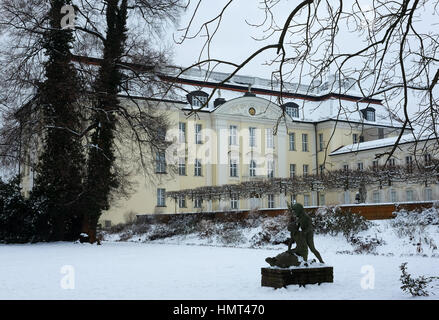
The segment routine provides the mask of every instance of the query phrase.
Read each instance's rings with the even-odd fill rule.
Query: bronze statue
[[[308,247],[322,264],[324,262],[319,253],[315,248],[313,240],[313,230],[311,218],[305,213],[302,204],[295,204],[289,207],[290,211],[294,212],[297,218],[297,223],[293,217],[291,217],[291,221],[288,226],[288,230],[290,231],[290,239],[288,239],[288,250],[274,257],[266,258],[266,262],[273,266],[284,268],[287,268],[293,266],[300,266],[302,262],[306,262],[308,258]],[[291,249],[292,243],[296,243],[296,248]]]
[[[316,249],[314,245],[313,238],[313,229],[311,217],[305,213],[304,209],[302,205],[296,202],[291,208],[296,215],[298,219],[298,224],[302,231],[307,245],[311,251],[317,258],[321,263],[325,263],[324,262],[320,254]]]

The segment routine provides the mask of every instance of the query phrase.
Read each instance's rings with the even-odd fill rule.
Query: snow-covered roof
[[[395,145],[398,138],[397,136],[387,138],[374,140],[355,144],[351,144],[340,148],[330,153],[330,156],[336,155],[353,152],[358,152],[372,149],[388,147]],[[416,137],[412,134],[407,134],[402,136],[398,144],[410,143],[411,142],[427,140],[427,139],[432,138],[427,136]]]

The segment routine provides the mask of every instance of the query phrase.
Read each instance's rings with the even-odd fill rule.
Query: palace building
[[[402,124],[389,113],[379,99],[364,99],[356,90],[353,82],[348,79],[341,81],[329,79],[312,89],[303,85],[291,83],[284,84],[282,92],[268,80],[255,77],[235,76],[225,83],[220,83],[229,76],[219,72],[208,72],[200,69],[188,71],[179,76],[177,94],[182,98],[159,101],[139,98],[139,104],[147,106],[152,103],[166,114],[172,125],[165,138],[173,142],[167,153],[152,155],[155,159],[154,177],[145,177],[140,173],[133,176],[136,186],[128,198],[115,199],[111,209],[102,215],[101,222],[106,226],[123,222],[131,215],[201,212],[263,208],[285,208],[288,201],[297,201],[307,206],[331,205],[355,203],[355,196],[358,190],[306,190],[292,194],[284,193],[260,194],[247,198],[233,193],[222,199],[210,199],[206,197],[181,195],[177,198],[168,197],[169,193],[209,186],[233,185],[248,182],[310,175],[343,169],[363,170],[383,165],[386,157],[379,157],[392,149],[403,128]],[[366,203],[418,201],[427,201],[438,199],[439,189],[437,184],[406,184],[385,186],[367,185]],[[405,129],[399,146],[390,161],[395,165],[411,164],[418,160],[427,161],[435,156],[438,149],[434,139],[415,138],[412,129]],[[22,181],[28,190],[32,186],[32,174],[28,172]],[[133,103],[128,99],[121,97],[121,103]],[[212,90],[216,90],[209,102]]]

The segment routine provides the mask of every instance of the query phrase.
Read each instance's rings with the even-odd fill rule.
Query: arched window
[[[291,102],[290,102],[283,104],[281,107],[284,111],[285,109],[285,113],[292,118],[299,118],[299,105],[296,105],[298,104]]]
[[[363,114],[363,118],[368,121],[376,121],[375,113],[375,109],[370,107],[368,107],[366,108],[361,110],[362,114]]]

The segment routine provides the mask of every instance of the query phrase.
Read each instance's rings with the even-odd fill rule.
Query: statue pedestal
[[[333,267],[327,266],[323,266],[321,267],[306,267],[284,268],[261,268],[261,286],[264,286],[276,288],[281,288],[293,284],[301,286],[305,286],[307,284],[319,284],[326,282],[333,283]]]

